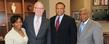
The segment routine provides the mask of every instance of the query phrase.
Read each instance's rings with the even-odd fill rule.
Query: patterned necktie
[[[84,23],[82,21],[80,27],[80,31],[81,33],[84,29],[83,30],[84,26]]]
[[[59,27],[60,23],[59,25],[59,18],[61,17],[58,17],[56,21],[56,31],[58,31]]]

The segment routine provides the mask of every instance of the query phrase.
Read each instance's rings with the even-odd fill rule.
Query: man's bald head
[[[38,1],[34,4],[34,8],[33,12],[35,12],[35,15],[42,16],[44,11],[44,4],[43,6],[42,2]]]
[[[38,1],[33,5],[36,6],[44,8],[44,6],[42,2]]]
[[[90,15],[90,13],[88,9],[84,8],[83,8],[79,10],[81,11],[79,12],[84,12],[88,15]]]

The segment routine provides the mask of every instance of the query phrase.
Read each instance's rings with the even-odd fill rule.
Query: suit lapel
[[[53,21],[54,32],[55,30],[56,32],[55,20],[56,20],[56,16],[54,16]]]
[[[36,38],[34,27],[34,15],[32,15],[32,16],[29,22],[30,22],[31,28],[31,30],[30,30],[34,38],[35,36]]]
[[[77,35],[79,38],[81,34],[80,29],[80,21],[77,26],[78,30],[76,31],[78,31]]]
[[[89,20],[83,29],[84,29],[83,32],[80,32],[82,36],[86,35],[87,33],[85,32],[89,31],[91,23],[91,22],[90,18]]]
[[[82,32],[85,32],[88,28],[89,30],[89,28],[91,24],[91,20],[89,20],[86,24],[84,28],[83,27],[84,31]]]

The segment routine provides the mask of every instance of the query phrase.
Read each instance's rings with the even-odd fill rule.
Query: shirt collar
[[[85,24],[89,21],[89,17],[84,23]]]
[[[42,17],[43,16],[38,16],[36,15],[35,14],[34,19],[38,19],[36,18],[41,19]]]
[[[56,19],[59,17],[61,17],[59,19],[60,23],[62,19],[64,15],[64,14],[60,16],[57,16]]]

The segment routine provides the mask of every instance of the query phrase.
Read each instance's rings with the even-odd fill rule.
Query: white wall
[[[103,32],[109,32],[109,22],[103,21],[104,22],[100,22],[102,26],[103,30]]]
[[[92,1],[94,0],[84,0],[84,8],[86,8],[91,11],[88,12],[90,12],[91,16],[92,16],[91,12],[92,12]]]

